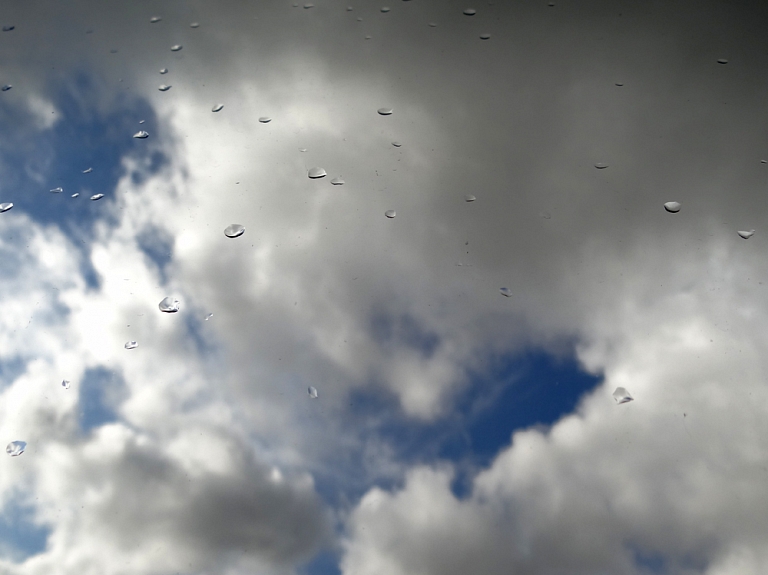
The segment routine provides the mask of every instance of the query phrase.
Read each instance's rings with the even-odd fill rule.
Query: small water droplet
[[[4,92],[9,91],[11,88],[12,90],[12,85],[8,84],[6,84],[2,86],[1,90]]]
[[[178,44],[171,46],[171,51],[172,51],[176,52],[181,50],[183,47],[182,45]]]
[[[111,49],[110,52],[112,54],[117,54],[118,52],[118,50],[116,49]]]
[[[748,239],[753,236],[755,231],[753,228],[752,230],[746,231],[739,231],[737,232],[740,237],[744,239]]]
[[[403,145],[398,141],[393,141],[392,144],[392,146],[400,148]]]
[[[475,9],[467,8],[469,9],[466,9],[462,12],[466,15],[471,16],[476,14],[476,10]]]
[[[472,202],[476,201],[476,196],[469,194],[468,194],[464,196],[465,202]]]
[[[550,213],[546,211],[543,211],[539,213],[539,216],[544,219],[551,219],[551,217],[552,217]]]
[[[18,456],[22,454],[26,449],[27,443],[23,441],[12,441],[7,445],[6,450],[7,453],[12,456]]]
[[[324,168],[318,167],[314,167],[309,169],[308,173],[308,177],[312,179],[324,178],[327,174]]]
[[[303,7],[305,8],[303,9],[309,9],[314,7],[314,4],[312,3],[305,3]]]
[[[87,174],[92,172],[94,168],[90,167],[82,171],[83,174]]]
[[[224,106],[223,104],[219,103],[212,107],[212,112],[218,112],[222,110]]]
[[[429,22],[428,25],[430,27],[437,27],[437,23],[433,22]]]
[[[141,139],[145,139],[149,137],[149,134],[145,131],[142,130],[133,135],[133,138]]]
[[[172,86],[164,84],[163,84],[159,86],[158,90],[164,92],[169,90]]]
[[[307,152],[307,148],[299,148],[299,151],[302,152]]]
[[[225,236],[231,238],[235,238],[244,234],[245,228],[242,224],[231,224],[225,228],[224,232]]]
[[[79,197],[79,193],[73,193],[71,196],[71,198],[75,198]]]
[[[363,18],[362,17],[358,17],[357,20],[358,22],[362,22],[363,20]]]
[[[63,188],[59,187],[57,187],[55,188],[50,190],[51,193],[61,193],[63,192]]]
[[[351,6],[347,6],[346,10],[349,11],[353,11],[353,7]]]
[[[156,23],[162,20],[162,18],[158,16],[154,16],[150,18],[150,23]]]
[[[624,84],[621,82],[617,82],[616,81],[615,86],[622,87]]]
[[[368,40],[372,39],[372,36],[370,35],[365,35],[365,39]]]
[[[144,124],[145,122],[145,120],[141,120],[140,119],[139,124]]]
[[[2,27],[2,31],[6,32],[11,31],[15,29],[15,25],[5,25]]]
[[[491,38],[491,34],[489,33],[483,33],[478,37],[481,39],[486,40]]]
[[[345,183],[344,179],[340,177],[337,177],[331,180],[331,184],[336,185],[344,185]]]
[[[91,200],[95,201],[100,199],[104,197],[104,195],[103,193],[99,193],[91,196],[90,199]]]
[[[679,212],[681,208],[681,204],[680,203],[675,201],[670,201],[672,202],[667,202],[663,205],[666,211],[671,213],[675,213]]]
[[[138,347],[138,343],[135,341],[129,341],[125,343],[124,348],[128,350],[134,349]]]
[[[604,163],[598,163],[600,162],[596,163],[595,162],[594,167],[597,169],[604,169],[608,168],[608,165]]]
[[[207,321],[212,317],[213,317],[214,314],[212,313],[208,313],[205,318],[205,321]]]
[[[617,403],[617,404],[621,404],[629,402],[634,399],[627,390],[623,387],[617,387],[613,394],[613,397]]]
[[[388,210],[384,213],[386,217],[391,219],[396,217],[396,211],[394,210]]]
[[[197,22],[194,22],[190,23],[190,28],[196,29],[201,25]]]
[[[162,75],[167,74],[169,70],[167,68],[163,68],[158,72]]]
[[[316,388],[312,386],[308,386],[308,393],[310,397],[310,398],[314,399],[318,397],[318,392]]]
[[[170,313],[174,313],[179,311],[180,302],[172,296],[166,296],[158,305],[161,312]]]
[[[722,64],[727,64],[729,60],[722,58],[717,60],[717,63]]]
[[[382,6],[381,11],[382,13],[386,13],[390,11],[390,7],[385,7],[387,6],[383,7]]]
[[[505,287],[503,287],[499,290],[501,294],[502,295],[506,297],[510,297],[512,296],[512,292],[509,288]]]
[[[65,379],[61,382],[62,387],[63,387],[66,389],[70,389],[70,381]]]
[[[264,117],[260,117],[258,121],[261,123],[267,123],[271,122],[272,119],[270,117],[262,116]]]
[[[380,108],[376,111],[381,115],[391,115],[393,112],[392,108]]]
[[[0,203],[0,213],[5,212],[13,208],[13,203],[9,202],[3,202],[5,203]]]
[[[768,160],[761,160],[761,163],[766,164],[764,163],[768,163]]]

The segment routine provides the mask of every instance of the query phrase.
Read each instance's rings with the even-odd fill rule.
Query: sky
[[[14,205],[0,214],[0,443],[26,442],[23,453],[0,457],[0,575],[565,575],[753,575],[768,568],[768,386],[768,259],[768,108],[768,6],[758,1],[513,0],[476,3],[449,0],[204,2],[192,0],[102,4],[43,1],[4,5],[0,21],[0,202]],[[166,296],[178,301],[178,312],[163,313],[158,306]],[[231,223],[245,226],[238,238],[224,235]],[[613,394],[621,386],[633,399],[619,404]]]

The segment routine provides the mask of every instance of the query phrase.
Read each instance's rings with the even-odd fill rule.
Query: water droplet
[[[552,217],[550,213],[546,211],[543,211],[539,213],[539,216],[544,219],[551,219],[551,217]]]
[[[433,22],[431,22],[427,24],[429,25],[427,26],[432,27],[437,27],[437,23]]]
[[[23,441],[12,441],[7,445],[6,450],[7,453],[12,456],[18,456],[22,454],[26,449],[27,443]]]
[[[71,196],[71,198],[75,198],[79,197],[79,193],[73,193]]]
[[[144,124],[145,122],[145,120],[141,120],[140,119],[139,124]]]
[[[125,343],[124,348],[128,350],[134,349],[138,347],[138,343],[135,341],[129,341]]]
[[[396,217],[396,211],[394,210],[388,210],[384,213],[386,217],[391,219]]]
[[[83,174],[87,174],[92,172],[94,168],[90,167],[82,171]]]
[[[748,239],[754,235],[755,230],[753,229],[749,231],[739,231],[737,232],[740,237],[744,239]]]
[[[307,148],[299,148],[299,151],[302,152],[307,152]]]
[[[63,188],[59,187],[57,187],[55,188],[50,190],[51,193],[61,193],[63,192]]]
[[[231,224],[225,228],[224,233],[227,237],[231,238],[235,238],[244,234],[245,228],[243,225],[237,224]]]
[[[168,91],[172,86],[164,84],[161,84],[158,89],[163,92]]]
[[[205,318],[205,321],[207,321],[212,317],[213,317],[214,314],[212,313],[208,313]]]
[[[503,287],[499,290],[502,295],[506,297],[510,297],[512,296],[512,292],[509,288],[505,287]]]
[[[624,84],[621,82],[617,82],[616,81],[615,86],[622,87]]]
[[[6,32],[11,31],[15,29],[15,25],[5,25],[2,27],[2,31]]]
[[[351,6],[347,6],[346,10],[349,11],[353,11],[353,7]]]
[[[181,50],[183,47],[182,45],[178,44],[177,45],[173,45],[170,50],[176,52]]]
[[[370,35],[365,35],[365,39],[368,40],[372,39],[372,36]]]
[[[180,302],[172,296],[166,296],[158,305],[161,312],[170,313],[174,313],[179,311]]]
[[[314,7],[314,4],[310,3],[307,3],[303,5],[304,9],[309,9]]]
[[[162,75],[167,74],[169,70],[167,68],[163,68],[158,72]]]
[[[382,13],[386,13],[390,11],[390,7],[382,7],[381,10]]]
[[[4,85],[3,85],[1,89],[3,92],[8,91],[11,89],[12,89],[12,85],[8,84]]]
[[[486,40],[491,38],[491,34],[489,33],[483,33],[478,37],[481,39]]]
[[[195,29],[199,27],[201,25],[197,22],[192,22],[189,27]]]
[[[62,387],[63,387],[66,389],[70,389],[70,381],[65,379],[61,382]]]
[[[145,131],[142,130],[133,135],[133,138],[141,139],[145,139],[149,137],[149,134]]]
[[[392,144],[395,147],[400,147],[403,145],[398,141],[393,141]]]
[[[464,196],[465,201],[468,202],[472,202],[476,201],[476,196],[469,194],[468,194]]]
[[[310,397],[310,398],[314,399],[318,397],[318,392],[316,388],[312,386],[308,386],[308,393]]]
[[[766,164],[764,163],[768,163],[768,160],[761,160],[761,163]]]
[[[314,167],[309,169],[308,173],[308,177],[312,179],[316,179],[324,177],[327,175],[325,170],[320,167]]]
[[[5,212],[13,208],[13,203],[9,202],[3,202],[5,203],[0,203],[0,213]]]
[[[393,112],[392,108],[380,108],[376,111],[381,115],[391,115]]]
[[[222,110],[224,106],[223,104],[219,103],[212,107],[212,112],[218,112]]]
[[[597,163],[593,166],[597,169],[605,169],[609,166],[607,164],[603,163]]]
[[[271,118],[269,117],[263,116],[265,117],[260,117],[259,120],[260,123],[267,123],[271,122]]]
[[[110,52],[112,54],[117,54],[118,52],[118,50],[116,49],[111,49]]]
[[[345,183],[344,179],[340,177],[337,177],[331,180],[331,184],[336,185],[344,185]]]
[[[729,60],[722,58],[717,60],[717,63],[722,64],[727,64]]]
[[[362,22],[363,20],[363,18],[362,17],[358,17],[357,20],[358,22]]]
[[[104,195],[103,193],[99,193],[99,194],[92,195],[90,198],[90,200],[95,201],[100,199],[104,197]]]
[[[462,12],[466,15],[471,16],[476,14],[476,10],[475,9],[467,8],[469,9],[466,9]]]
[[[627,390],[623,387],[617,387],[613,394],[613,398],[616,400],[617,404],[621,404],[629,402],[634,399]]]
[[[162,18],[158,16],[152,16],[150,20],[151,23],[156,23],[162,20]]]
[[[681,204],[679,202],[671,201],[672,202],[667,202],[663,205],[666,211],[671,213],[675,213],[679,212],[681,208]]]

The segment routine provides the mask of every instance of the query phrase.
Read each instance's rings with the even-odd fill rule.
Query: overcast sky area
[[[0,262],[0,443],[11,451],[0,456],[0,575],[695,575],[763,575],[768,567],[768,133],[768,5],[759,1],[580,1],[326,0],[71,2],[6,2],[0,11],[0,210]],[[175,314],[159,310],[165,296],[179,301]],[[231,223],[246,228],[237,238],[224,235]],[[626,388],[632,401],[614,399],[616,388]]]

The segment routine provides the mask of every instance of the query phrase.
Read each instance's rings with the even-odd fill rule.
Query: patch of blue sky
[[[80,429],[86,434],[93,429],[118,420],[118,406],[126,394],[125,383],[120,375],[102,367],[98,367],[86,370],[79,386],[79,399],[78,408]]]
[[[138,246],[146,256],[158,270],[162,284],[164,284],[168,282],[166,268],[171,262],[173,258],[173,238],[168,232],[156,227],[148,227],[141,231],[136,237]]]
[[[394,316],[379,312],[372,315],[370,322],[370,333],[378,344],[383,347],[397,347],[401,346],[419,350],[425,358],[431,357],[441,341],[438,336],[421,327],[416,319],[406,314]]]
[[[33,509],[11,499],[4,507],[0,513],[0,557],[16,562],[20,562],[45,550],[50,531],[47,527],[39,525],[34,522]]]
[[[330,549],[324,549],[318,553],[309,561],[297,569],[298,575],[340,575],[341,571],[339,564],[340,558],[340,554]]]
[[[0,361],[0,390],[10,385],[20,376],[26,371],[27,361],[19,356],[14,356],[10,357],[3,357]]]

